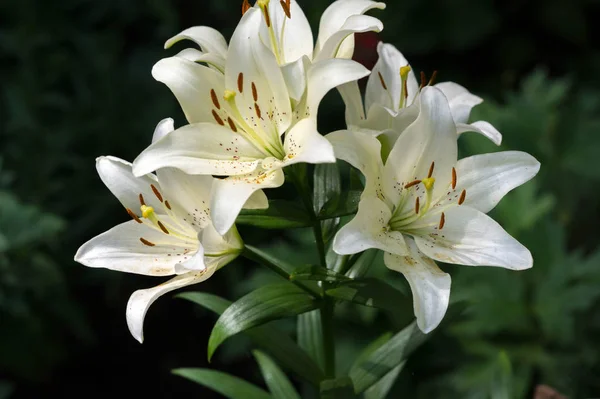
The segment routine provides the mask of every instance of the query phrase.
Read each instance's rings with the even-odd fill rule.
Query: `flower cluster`
[[[486,215],[506,193],[530,179],[539,171],[539,163],[527,153],[511,151],[480,155],[458,160],[457,139],[462,132],[476,131],[499,145],[502,135],[485,120],[468,124],[471,109],[483,100],[453,82],[434,84],[422,75],[420,85],[406,59],[391,44],[378,44],[379,59],[372,72],[351,59],[354,51],[354,33],[383,30],[381,21],[364,13],[374,8],[385,9],[385,4],[368,0],[337,0],[322,14],[316,45],[307,19],[295,0],[258,0],[253,7],[244,0],[241,19],[228,44],[219,31],[203,26],[189,28],[165,42],[167,48],[184,38],[198,45],[158,61],[151,74],[174,93],[188,122],[175,130],[172,118],[160,121],[150,144],[131,164],[115,157],[98,157],[96,166],[103,182],[123,205],[132,219],[88,241],[79,250],[74,258],[85,265],[147,275],[176,277],[156,287],[134,292],[127,307],[127,321],[134,338],[143,341],[143,320],[148,307],[163,293],[203,281],[240,254],[244,246],[234,224],[242,208],[261,209],[270,206],[264,189],[282,186],[285,179],[284,168],[295,163],[332,163],[341,158],[361,171],[366,181],[356,216],[336,233],[332,249],[339,254],[355,254],[370,248],[382,249],[386,266],[403,274],[411,286],[418,325],[426,333],[437,327],[449,303],[450,279],[434,262],[496,266],[518,270],[532,267],[531,253]],[[346,129],[323,135],[318,130],[316,114],[323,96],[337,87],[346,105]],[[364,102],[357,81],[369,75]]]

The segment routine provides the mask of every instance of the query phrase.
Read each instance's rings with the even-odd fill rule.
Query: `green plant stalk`
[[[333,327],[333,322],[334,302],[330,297],[325,297],[320,309],[321,313],[321,325],[323,340],[324,362],[325,374],[327,378],[334,379],[336,374],[335,367],[335,345]],[[323,287],[324,291],[327,287]]]

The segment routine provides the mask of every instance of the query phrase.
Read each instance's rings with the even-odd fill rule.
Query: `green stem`
[[[324,300],[320,310],[321,312],[321,325],[323,345],[325,374],[327,378],[334,379],[335,377],[335,344],[333,332],[333,317],[334,303],[331,299],[326,297]]]
[[[318,298],[322,296],[317,292],[298,281],[290,280],[290,274],[283,268],[279,266],[268,256],[262,251],[250,245],[245,245],[245,246],[241,255],[245,258],[258,263],[266,267],[280,276],[294,284],[312,296]]]

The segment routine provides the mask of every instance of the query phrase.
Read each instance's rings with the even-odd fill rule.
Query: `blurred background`
[[[132,291],[156,285],[161,280],[84,267],[71,260],[79,245],[128,217],[97,176],[93,159],[108,154],[132,160],[149,142],[156,122],[172,115],[180,126],[185,120],[168,88],[153,80],[149,71],[155,62],[189,44],[165,52],[163,42],[190,25],[210,25],[229,38],[240,17],[240,0],[129,0],[3,1],[0,9],[0,399],[142,397],[154,398],[219,397],[215,394],[169,373],[175,367],[206,367],[206,342],[216,315],[167,294],[152,307],[146,319],[146,342],[141,346],[129,334],[125,321],[125,304]],[[599,0],[428,0],[389,1],[387,10],[370,12],[384,22],[384,32],[359,36],[355,58],[370,67],[376,60],[376,44],[380,39],[397,45],[417,71],[438,71],[438,81],[454,80],[485,99],[471,117],[490,121],[505,135],[501,149],[527,150],[542,162],[541,173],[531,182],[509,194],[491,215],[534,252],[535,268],[520,273],[492,268],[443,267],[453,276],[452,302],[465,301],[466,311],[446,321],[433,337],[412,356],[389,397],[397,398],[531,398],[541,383],[571,398],[600,397],[600,109]],[[396,330],[412,317],[410,296],[398,308],[406,317],[394,318],[370,308],[339,307],[338,367],[342,373],[358,349],[385,331]],[[238,260],[202,286],[192,287],[233,300],[275,276]],[[221,348],[209,366],[263,384],[244,337],[231,339]],[[310,231],[259,232],[243,235],[250,243],[282,252],[310,244]],[[343,106],[337,93],[330,93],[321,108],[319,129],[324,133],[343,127]],[[465,135],[460,141],[462,155],[500,150],[477,135]],[[319,17],[329,1],[299,0],[316,33]],[[371,272],[402,287],[402,277],[387,272],[380,259]],[[273,195],[287,196],[285,187]],[[282,325],[293,333],[292,322]]]

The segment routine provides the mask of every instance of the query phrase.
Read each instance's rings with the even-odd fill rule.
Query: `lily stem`
[[[321,314],[321,325],[323,345],[324,371],[327,378],[334,379],[336,374],[335,367],[335,344],[333,326],[334,303],[331,298],[325,297],[320,308]]]
[[[290,274],[283,268],[277,265],[275,261],[268,256],[261,250],[250,245],[245,245],[241,255],[245,258],[258,263],[266,267],[280,276],[289,281],[290,281],[297,286],[314,297],[319,298],[322,296],[317,292],[298,281],[290,280]]]

